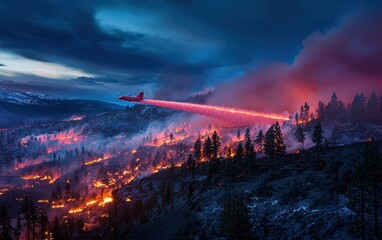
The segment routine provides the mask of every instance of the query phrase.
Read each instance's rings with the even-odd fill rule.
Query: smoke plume
[[[299,53],[292,64],[288,64],[280,62],[264,64],[256,70],[249,72],[229,83],[219,85],[216,89],[214,96],[208,103],[226,105],[259,111],[267,111],[274,112],[287,111],[294,112],[304,101],[308,101],[311,105],[315,105],[319,99],[326,100],[335,91],[340,98],[349,103],[357,92],[363,92],[368,95],[374,90],[378,95],[382,90],[382,31],[382,12],[374,13],[369,12],[355,16],[347,16],[343,18],[339,25],[333,27],[324,33],[316,32],[310,35],[303,43],[304,47]]]

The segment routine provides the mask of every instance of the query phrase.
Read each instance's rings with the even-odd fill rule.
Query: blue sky
[[[265,0],[261,1],[165,0],[149,1],[145,0],[135,1],[110,0],[80,1],[71,0],[63,1],[44,0],[40,1],[18,0],[2,0],[0,4],[0,87],[24,91],[34,91],[62,97],[95,99],[117,103],[116,97],[123,94],[133,94],[140,91],[145,91],[147,96],[162,98],[181,99],[188,95],[235,79],[267,62],[279,62],[292,63],[303,47],[303,40],[316,31],[323,31],[339,23],[343,17],[370,9],[380,9],[381,5],[376,1],[340,1]]]

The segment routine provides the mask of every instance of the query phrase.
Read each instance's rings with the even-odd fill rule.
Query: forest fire
[[[97,158],[97,159],[92,160],[85,162],[85,165],[88,165],[103,161],[110,159],[112,156],[107,154],[105,154],[105,156]]]
[[[133,190],[141,179],[151,175],[165,171],[173,172],[175,168],[184,170],[190,167],[193,156],[199,152],[198,160],[196,166],[208,166],[212,158],[211,147],[206,149],[204,145],[219,140],[220,148],[215,152],[217,158],[225,158],[234,159],[243,155],[248,147],[248,136],[252,137],[249,146],[261,156],[263,150],[261,146],[255,146],[255,140],[265,141],[266,132],[262,132],[270,125],[253,124],[244,127],[220,126],[215,123],[203,126],[182,120],[180,123],[173,121],[167,129],[151,130],[133,136],[122,133],[108,137],[92,132],[83,133],[83,128],[69,128],[38,135],[30,135],[20,138],[18,144],[23,146],[23,150],[26,156],[24,161],[14,163],[11,174],[16,176],[25,181],[21,185],[4,188],[0,191],[0,195],[8,194],[9,191],[27,189],[32,192],[39,191],[40,187],[44,187],[44,192],[35,200],[39,208],[47,209],[68,219],[82,218],[89,229],[101,225],[93,216],[108,218],[112,217],[109,206],[115,203],[135,204],[146,190]],[[304,127],[315,121],[319,116],[309,112],[305,106],[295,121],[287,120],[284,129],[279,123],[271,125],[272,130],[281,134],[281,129],[289,131],[294,121],[299,127]],[[16,196],[17,201],[22,202],[25,196]],[[242,178],[244,174],[235,174],[235,178]],[[115,191],[121,191],[116,196]],[[195,144],[199,140],[199,147]],[[259,135],[261,131],[264,136]]]

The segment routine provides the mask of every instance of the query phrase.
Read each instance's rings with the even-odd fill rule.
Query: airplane
[[[144,96],[144,92],[140,92],[136,97],[132,97],[131,95],[127,96],[120,96],[118,99],[131,102],[139,102],[143,100]]]

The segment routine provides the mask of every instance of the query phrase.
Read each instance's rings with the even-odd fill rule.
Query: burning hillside
[[[115,134],[107,134],[110,130],[108,125],[99,126],[99,122],[85,116],[80,118],[75,117],[57,124],[46,124],[33,129],[8,129],[1,132],[3,148],[2,155],[7,159],[15,159],[2,166],[2,174],[7,177],[2,183],[0,190],[0,199],[5,204],[14,203],[11,208],[11,217],[17,219],[18,208],[31,205],[50,219],[57,217],[64,219],[64,224],[82,223],[81,231],[90,234],[101,231],[106,224],[111,228],[115,227],[116,211],[123,206],[138,208],[137,212],[129,213],[136,217],[141,208],[136,204],[152,204],[146,209],[154,209],[157,204],[162,208],[171,201],[172,191],[169,184],[175,184],[175,175],[191,171],[201,177],[205,176],[208,184],[213,182],[214,171],[221,168],[219,164],[225,164],[242,158],[251,159],[267,157],[269,159],[284,159],[286,152],[299,154],[303,150],[317,144],[313,137],[316,133],[318,120],[326,121],[325,129],[321,131],[321,145],[336,144],[331,132],[337,132],[340,125],[331,126],[333,121],[349,116],[351,109],[347,110],[341,101],[334,96],[329,103],[315,113],[311,111],[309,106],[306,102],[292,120],[275,114],[267,115],[239,110],[192,104],[144,100],[151,104],[159,105],[163,104],[167,107],[222,118],[233,116],[246,120],[253,120],[255,124],[240,127],[230,124],[222,126],[214,123],[204,126],[204,122],[189,118],[182,114],[169,115],[168,119],[149,124],[146,130],[133,133],[124,130]],[[159,184],[149,187],[161,192],[162,202],[147,193],[141,186],[141,182],[153,175],[161,176],[164,172],[171,173]],[[124,122],[126,112],[122,111],[119,115],[101,116],[105,122],[115,123],[111,127],[117,128],[115,122]],[[162,114],[145,107],[132,107],[129,111],[140,109],[144,114],[157,115]],[[226,172],[239,179],[247,174],[227,169]],[[268,121],[275,118],[287,121],[270,125]],[[355,130],[360,141],[368,138]],[[42,235],[46,238],[53,233],[52,228]],[[259,117],[269,119],[265,121],[257,121]],[[151,210],[145,210],[152,214]]]

